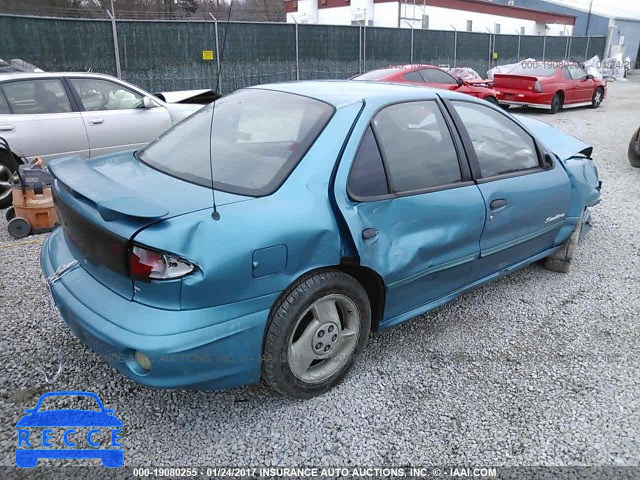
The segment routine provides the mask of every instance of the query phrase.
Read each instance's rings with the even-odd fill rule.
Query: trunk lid
[[[494,74],[493,89],[504,89],[519,90],[532,91],[535,84],[539,79],[534,76],[515,75],[503,74]]]
[[[128,254],[133,237],[144,227],[162,220],[206,208],[210,208],[212,204],[211,189],[196,185],[160,172],[137,160],[132,151],[101,157],[87,161],[73,156],[53,160],[47,165],[55,181],[52,189],[56,208],[71,252],[85,270],[98,281],[115,292],[129,299],[133,298],[133,283],[128,274]],[[216,191],[216,202],[219,206],[245,200],[251,198],[238,195]]]

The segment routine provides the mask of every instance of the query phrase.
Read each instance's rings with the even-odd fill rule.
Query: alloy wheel
[[[292,372],[298,379],[308,383],[318,383],[326,380],[339,371],[348,362],[350,357],[354,352],[358,343],[361,325],[360,314],[354,302],[346,296],[338,294],[329,294],[317,300],[300,316],[295,325],[288,346],[288,363]]]

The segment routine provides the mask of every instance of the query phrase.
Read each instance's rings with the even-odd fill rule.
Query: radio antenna
[[[210,174],[211,178],[212,200],[213,211],[212,216],[213,220],[217,221],[221,218],[217,208],[215,197],[215,184],[214,180],[213,157],[212,145],[213,125],[214,115],[217,100],[213,102],[210,125],[209,146]],[[228,29],[234,0],[231,0],[229,6],[227,18],[225,26],[222,48],[220,52],[216,52],[219,56],[219,66],[217,74],[215,90],[216,94],[218,94],[223,63]]]

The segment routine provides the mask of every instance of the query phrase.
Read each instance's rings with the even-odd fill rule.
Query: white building
[[[355,25],[364,23],[368,26],[384,27],[417,28],[437,30],[452,30],[491,33],[533,35],[572,35],[574,25],[576,20],[575,16],[494,3],[484,0],[284,0],[287,14],[287,22],[341,25]]]

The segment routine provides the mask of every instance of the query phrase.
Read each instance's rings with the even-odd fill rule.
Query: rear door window
[[[351,169],[348,184],[349,191],[351,195],[357,198],[373,197],[388,194],[389,192],[386,176],[382,159],[379,148],[371,127],[369,127],[366,132],[362,140]]]
[[[451,84],[452,85],[457,84],[457,80],[453,77],[445,72],[437,69],[432,68],[428,69],[421,70],[422,75],[424,76],[427,83]]]
[[[40,80],[26,80],[9,82],[2,85],[3,92],[14,114],[45,114],[71,112],[71,105],[61,81],[58,79],[42,79]]]
[[[407,73],[403,75],[404,79],[408,81],[415,82],[423,83],[425,82],[423,77],[422,76],[419,71],[413,71]]]
[[[387,107],[380,111],[374,119],[375,134],[379,141],[386,166],[392,191],[398,193],[428,189],[462,181],[457,152],[441,111],[435,101],[422,101],[398,104]]]

